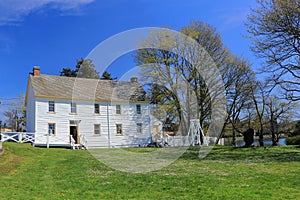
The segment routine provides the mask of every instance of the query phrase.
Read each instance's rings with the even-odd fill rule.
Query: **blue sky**
[[[242,55],[250,60],[256,69],[257,62],[249,49],[250,41],[243,36],[247,34],[244,23],[251,7],[255,7],[255,0],[242,1],[238,0],[187,0],[183,1],[169,0],[56,0],[28,0],[24,1],[14,0],[1,0],[0,5],[0,64],[2,75],[0,79],[0,100],[2,104],[0,108],[0,119],[2,118],[1,114],[10,103],[11,99],[16,97],[20,94],[25,94],[28,74],[36,64],[41,67],[41,73],[59,75],[59,71],[64,67],[74,68],[77,59],[86,57],[90,51],[102,41],[125,30],[142,27],[169,27],[176,30],[189,24],[190,20],[198,20],[209,23],[219,31],[224,43],[234,54]],[[118,67],[112,67],[108,70],[115,76],[120,77],[122,72]],[[114,66],[127,64],[120,59]]]

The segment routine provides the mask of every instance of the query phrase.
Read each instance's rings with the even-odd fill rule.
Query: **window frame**
[[[120,104],[116,104],[116,113],[117,115],[121,115],[122,113],[121,105]]]
[[[143,123],[139,122],[137,124],[136,122],[137,132],[138,134],[142,134],[143,132]]]
[[[100,104],[98,103],[94,103],[94,114],[100,114]],[[98,112],[96,112],[96,104],[98,107]]]
[[[48,135],[51,136],[56,136],[56,123],[54,122],[49,122],[48,125]],[[53,125],[54,133],[50,133],[50,125]]]
[[[94,124],[94,135],[98,135],[96,136],[101,135],[102,135],[101,132],[101,124]],[[97,130],[98,131],[100,132],[98,133],[96,133],[96,129],[96,126],[100,127],[99,128],[99,130]]]
[[[72,101],[70,103],[70,113],[72,114],[76,114],[77,112],[77,103]],[[74,113],[73,110],[74,112],[73,108],[75,108],[75,111]],[[75,104],[75,107],[74,106]]]
[[[136,114],[141,115],[142,113],[142,108],[141,104],[136,104]],[[139,106],[139,110],[138,108]]]
[[[119,136],[123,136],[124,135],[123,126],[121,123],[117,123],[119,124],[116,124],[116,135]],[[121,128],[121,132],[119,134],[118,131],[118,126],[122,127]]]
[[[49,100],[48,103],[48,112],[51,113],[55,113],[55,101],[53,100]],[[49,109],[51,108],[53,107],[53,111]],[[53,106],[51,106],[52,104],[50,103],[53,103]]]

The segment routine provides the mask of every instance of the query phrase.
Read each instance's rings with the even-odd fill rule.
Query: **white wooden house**
[[[26,116],[27,121],[26,126],[27,132],[35,132],[35,138],[34,145],[40,145],[61,146],[70,145],[72,141],[79,145],[83,145],[87,148],[112,147],[122,147],[143,146],[151,142],[153,127],[157,127],[158,121],[150,115],[150,106],[142,86],[138,83],[137,78],[132,78],[130,82],[80,78],[57,76],[40,74],[40,67],[34,67],[33,72],[29,76],[25,102],[27,111]]]

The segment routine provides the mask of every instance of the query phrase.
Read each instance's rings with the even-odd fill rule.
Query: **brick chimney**
[[[40,76],[40,67],[38,66],[34,66],[33,69],[33,74],[32,72],[33,76]]]
[[[130,79],[131,83],[137,83],[138,82],[138,78],[137,77],[133,77]]]

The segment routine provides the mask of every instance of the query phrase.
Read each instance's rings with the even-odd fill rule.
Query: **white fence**
[[[51,146],[65,146],[70,147],[74,149],[81,147],[81,146],[86,147],[87,143],[86,139],[84,135],[81,135],[80,138],[81,144],[75,144],[75,140],[71,137],[73,136],[67,137],[63,137],[51,136],[48,134],[38,134],[26,132],[4,132],[0,134],[1,136],[1,142],[9,141],[13,142],[22,143],[31,143],[34,145],[41,146],[45,146],[48,148]]]
[[[10,141],[21,143],[34,143],[35,137],[35,133],[23,132],[4,132],[2,133],[1,134],[1,142]]]
[[[187,136],[166,136],[164,140],[166,140],[163,142],[165,142],[170,146],[174,147],[175,146],[189,146],[190,144],[190,138]],[[211,137],[205,136],[204,140],[206,140],[207,144],[210,145],[215,145],[217,138],[218,137]],[[224,145],[224,139],[222,138],[220,138],[218,144],[219,145]]]

